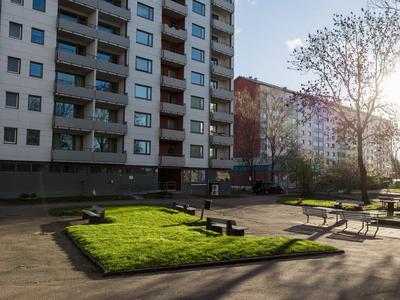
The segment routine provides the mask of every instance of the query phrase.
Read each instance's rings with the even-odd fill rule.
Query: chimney
[[[254,78],[255,81],[257,81],[257,78]]]
[[[252,79],[252,76],[249,76],[249,79]]]

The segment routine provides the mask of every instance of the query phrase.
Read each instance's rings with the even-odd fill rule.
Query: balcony
[[[159,158],[159,166],[177,166],[181,167],[185,166],[185,158],[183,155],[179,154],[172,155],[168,154],[161,154]]]
[[[56,62],[60,62],[85,68],[94,69],[95,67],[96,61],[92,55],[88,55],[73,53],[70,52],[70,50],[61,48],[59,47],[60,48],[56,48],[55,58]]]
[[[97,38],[102,42],[113,45],[116,45],[125,49],[128,49],[130,46],[130,41],[129,37],[123,34],[121,35],[112,34],[112,33],[100,30],[97,30]]]
[[[119,121],[117,122],[112,122],[106,121],[96,118],[94,118],[93,127],[95,131],[100,131],[109,133],[122,134],[126,134],[127,132],[127,126],[126,122]]]
[[[54,127],[63,128],[73,129],[85,131],[89,131],[93,129],[93,122],[90,117],[82,118],[78,118],[74,117],[74,118],[59,116],[53,116],[53,125]]]
[[[54,89],[54,93],[57,95],[61,95],[71,97],[83,99],[94,99],[95,97],[95,91],[93,87],[94,86],[77,86],[73,83],[61,80],[56,80]]]
[[[93,152],[93,161],[96,162],[107,163],[111,163],[122,164],[127,162],[127,155],[125,151],[119,151],[115,152]]]
[[[177,68],[181,67],[186,65],[187,61],[187,55],[182,52],[173,52],[166,49],[163,49],[161,55],[162,63],[165,65],[171,66]]]
[[[220,158],[210,158],[210,168],[215,168],[228,169],[232,169],[234,166],[234,162],[232,158],[224,158],[218,157]]]
[[[128,22],[131,18],[131,12],[127,7],[123,6],[122,7],[120,3],[121,2],[100,0],[98,3],[99,13],[102,14],[102,20],[103,19],[113,22],[113,18],[117,18],[122,19]],[[109,2],[114,2],[112,3]]]
[[[165,102],[160,102],[160,111],[162,114],[171,115],[178,115],[182,116],[186,114],[186,106],[184,105],[177,104]]]
[[[162,25],[162,39],[175,43],[180,43],[186,41],[187,37],[187,33],[186,29],[183,28],[178,26],[173,26],[169,24],[165,23],[163,24]]]
[[[96,29],[94,25],[90,25],[86,23],[82,24],[74,22],[58,17],[57,20],[57,29],[71,33],[75,35],[86,37],[92,39],[96,38]]]
[[[234,5],[232,0],[212,0],[212,10],[220,14],[225,15],[234,13]]]
[[[127,105],[129,100],[128,96],[125,92],[119,91],[120,92],[114,91],[108,91],[97,89],[95,92],[95,97],[97,100],[109,103],[113,103],[121,105]]]
[[[119,76],[121,76],[125,78],[129,76],[129,68],[126,64],[122,63],[117,64],[98,59],[96,61],[96,68],[101,71]]]
[[[211,50],[214,51],[214,55],[219,56],[224,58],[229,57],[229,58],[234,56],[234,48],[227,44],[222,42],[212,41],[211,44]]]
[[[219,88],[211,88],[210,90],[210,94],[212,98],[218,101],[218,100],[227,101],[232,101],[234,97],[234,92],[227,89]]]
[[[182,91],[186,89],[186,81],[184,78],[176,77],[170,77],[166,75],[162,75],[161,78],[161,85],[163,89],[171,91],[175,91],[177,92]]]
[[[210,138],[210,144],[216,145],[220,145],[233,146],[233,142],[234,140],[233,136],[229,136],[228,134],[221,133],[219,134],[211,135]]]
[[[220,65],[211,65],[211,73],[214,78],[222,80],[231,79],[233,79],[234,75],[234,70],[226,66]]]
[[[223,20],[213,19],[212,20],[212,32],[223,37],[225,37],[232,36],[234,33],[234,26],[230,24],[230,23]]]
[[[183,18],[187,16],[188,14],[188,9],[186,4],[185,6],[185,1],[183,0],[163,0],[162,12],[163,14],[171,17],[178,20]]]
[[[234,115],[231,113],[223,111],[216,111],[214,112],[210,112],[210,117],[211,121],[217,122],[220,123],[229,123],[229,124],[233,123],[234,119]]]
[[[175,128],[176,129],[160,128],[160,139],[163,140],[168,140],[183,141],[185,138],[185,131],[181,129]]]
[[[98,4],[98,0],[58,0],[58,5],[72,8],[75,10],[80,10],[78,11],[85,13],[83,14],[88,14],[92,12],[97,8]]]
[[[90,149],[80,148],[75,150],[71,150],[53,149],[52,152],[51,157],[52,161],[61,161],[82,162],[88,162],[92,161],[92,149]]]

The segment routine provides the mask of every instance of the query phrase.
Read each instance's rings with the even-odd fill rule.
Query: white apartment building
[[[298,142],[301,148],[307,152],[314,159],[318,159],[324,162],[325,165],[346,160],[346,156],[356,155],[356,150],[348,149],[343,142],[338,142],[337,135],[333,134],[331,129],[335,127],[335,122],[334,118],[315,116],[309,120],[301,121],[305,117],[302,113],[298,113],[295,107],[293,113],[293,123],[298,123]],[[390,159],[390,146],[386,147],[381,145],[378,145],[372,141],[364,143],[364,163],[371,167],[378,167],[382,170],[385,170],[385,176],[390,177],[392,173],[392,169]],[[259,87],[261,91],[265,89],[276,91],[282,101],[288,101],[294,92],[284,87],[277,86],[261,81],[256,78],[239,76],[235,80],[235,90],[240,90],[245,88],[252,90]],[[267,144],[261,141],[260,146],[260,156],[268,156],[269,149]],[[262,113],[260,123],[265,123],[265,117]],[[372,132],[373,128],[369,125],[368,133]],[[277,178],[271,179],[271,181],[278,181]]]
[[[229,171],[233,166],[233,66],[234,2],[229,0],[61,0],[7,0],[2,2],[0,41],[0,137],[4,138],[0,146],[0,197],[17,197],[23,193],[34,193],[38,196],[105,194],[117,194],[119,185],[143,185],[160,182],[171,182],[179,192],[208,193],[209,183],[219,181],[221,193],[230,193]]]

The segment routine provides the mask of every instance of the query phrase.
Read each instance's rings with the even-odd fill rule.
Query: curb
[[[189,264],[163,267],[140,269],[135,270],[113,271],[108,270],[105,266],[91,256],[91,254],[84,249],[66,230],[65,232],[67,235],[78,248],[95,264],[103,270],[103,276],[120,275],[129,275],[149,273],[171,271],[177,271],[181,270],[198,268],[209,267],[214,267],[221,266],[242,264],[259,262],[264,261],[268,261],[288,259],[305,258],[310,257],[323,256],[340,255],[345,253],[345,250],[333,250],[314,252],[287,254],[259,257],[243,258],[237,259],[208,262]]]

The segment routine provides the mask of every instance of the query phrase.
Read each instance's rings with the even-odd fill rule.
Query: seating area
[[[326,219],[328,218],[326,210],[323,210],[311,207],[303,206],[303,214],[307,215],[307,224],[309,221],[309,216],[313,216],[320,217],[324,219],[324,224],[326,223]]]
[[[186,213],[190,215],[195,215],[196,208],[190,207],[189,204],[181,202],[175,201],[173,201],[172,204],[174,210],[178,210],[177,211]]]
[[[244,231],[249,229],[250,228],[244,227],[238,227],[235,220],[224,219],[218,218],[213,218],[207,217],[206,229],[214,231],[223,234],[223,229],[226,229],[226,235],[231,236],[244,236]]]
[[[344,204],[345,207],[350,207],[354,208],[354,210],[358,211],[362,211],[362,207],[364,204],[364,202],[362,201],[353,200],[349,200],[345,199],[347,200],[336,200],[337,205],[336,203],[334,206],[336,209],[342,209]]]
[[[346,230],[348,226],[348,221],[358,221],[362,222],[362,227],[359,231],[358,233],[360,233],[364,227],[364,222],[367,226],[367,230],[365,234],[367,233],[369,229],[369,225],[373,224],[371,223],[376,223],[377,227],[377,229],[374,235],[375,236],[379,229],[379,219],[375,220],[371,220],[371,213],[368,212],[358,213],[343,211],[339,213],[340,219],[344,221],[346,225]]]
[[[99,207],[95,205],[93,205],[91,209],[92,209],[92,211],[84,210],[82,211],[83,215],[82,214],[82,219],[89,219],[89,224],[96,224],[103,223],[104,221],[105,213],[105,209]],[[97,214],[97,212],[99,213],[101,214]]]

